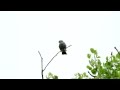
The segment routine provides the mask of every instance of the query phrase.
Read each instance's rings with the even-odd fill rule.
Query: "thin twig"
[[[118,53],[120,56],[120,53],[116,47],[114,47]]]
[[[111,53],[111,57],[113,55],[112,51]]]
[[[48,63],[43,70],[44,71],[50,63],[61,51],[60,51],[56,54],[55,55]],[[73,45],[69,45],[67,48],[71,46]]]
[[[38,51],[39,54],[41,58],[41,71],[42,79],[44,79],[43,74],[43,59],[40,52]]]
[[[62,51],[59,51],[49,62],[43,70],[43,72],[46,68],[54,58],[55,57]]]
[[[92,75],[88,70],[88,72],[91,76],[95,78],[97,76]]]
[[[111,51],[111,58],[110,56],[111,60],[112,62],[112,55],[113,55]]]

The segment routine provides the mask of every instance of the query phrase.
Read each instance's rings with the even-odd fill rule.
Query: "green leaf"
[[[92,54],[87,54],[87,56],[90,60],[91,55]]]
[[[90,65],[93,66],[95,65],[95,61],[92,59],[93,60],[89,60]]]
[[[106,58],[107,62],[108,60],[108,55]]]
[[[48,75],[51,77],[53,76],[53,75],[50,71]]]
[[[120,79],[120,71],[117,72],[117,73]]]
[[[95,67],[94,69],[90,71],[94,74],[96,74],[97,71]]]
[[[58,75],[57,77],[55,74],[54,79],[58,79]]]
[[[97,56],[97,58],[102,58],[99,56]]]
[[[116,57],[114,56],[112,56],[115,61]]]
[[[120,59],[120,55],[118,54],[116,54],[116,57]]]
[[[94,50],[94,54],[98,55],[97,54],[97,50]]]
[[[82,79],[83,78],[82,74],[78,73],[75,74],[77,80],[78,79]]]
[[[101,65],[101,61],[99,59],[98,61],[98,65]]]
[[[95,52],[94,48],[90,48],[90,50],[92,53],[96,53]]]
[[[99,69],[99,72],[102,74],[104,74],[104,70],[101,66]]]
[[[88,76],[84,71],[83,76],[84,77],[88,77]]]
[[[87,65],[87,68],[90,70],[93,68]]]

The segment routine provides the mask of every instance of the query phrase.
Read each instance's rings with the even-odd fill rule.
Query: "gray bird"
[[[60,40],[59,43],[59,49],[61,50],[62,54],[62,55],[67,54],[66,51],[66,44],[62,41],[64,40]]]

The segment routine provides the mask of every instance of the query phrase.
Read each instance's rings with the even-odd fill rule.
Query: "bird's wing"
[[[60,43],[59,46],[60,50],[66,50],[66,44],[64,43]]]

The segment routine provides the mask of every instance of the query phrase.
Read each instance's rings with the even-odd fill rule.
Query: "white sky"
[[[87,71],[86,66],[87,64],[88,66],[88,60],[86,56],[90,51],[88,50],[91,48],[97,49],[98,53],[102,58],[102,61],[105,61],[105,56],[109,56],[112,50],[115,54],[116,52],[113,46],[116,46],[120,51],[120,12],[118,11],[0,11],[0,66],[0,78],[3,79],[41,79],[41,61],[40,57],[38,53],[38,49],[40,51],[44,60],[44,67],[49,61],[59,50],[58,45],[59,45],[58,40],[62,40],[68,45],[73,45],[67,49],[67,55],[58,54],[58,56],[54,58],[54,59],[49,65],[44,72],[44,78],[50,71],[54,74],[60,76],[58,77],[62,79],[67,78],[65,79],[73,78],[75,73],[82,73]]]

